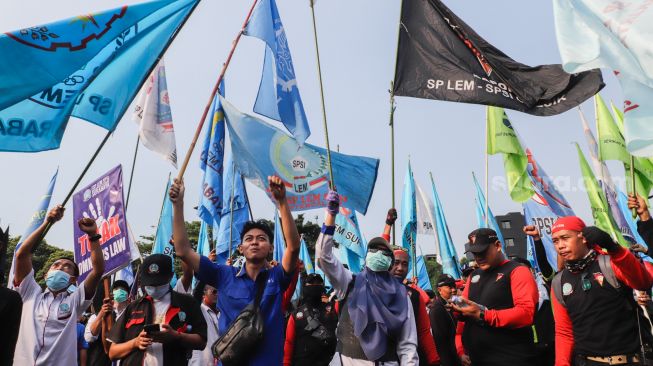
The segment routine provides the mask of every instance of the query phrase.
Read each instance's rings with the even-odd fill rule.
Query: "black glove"
[[[398,216],[397,214],[397,210],[394,208],[392,208],[388,210],[388,211],[386,219],[386,224],[390,226],[394,225],[395,222]]]
[[[589,226],[582,229],[582,234],[585,239],[590,246],[595,244],[605,249],[609,252],[613,252],[619,248],[619,244],[615,243],[610,235],[604,231],[594,226]]]

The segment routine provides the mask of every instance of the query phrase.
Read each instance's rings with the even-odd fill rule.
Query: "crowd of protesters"
[[[329,191],[325,220],[315,246],[316,262],[325,275],[304,273],[299,257],[300,237],[286,200],[286,189],[278,177],[269,177],[269,189],[277,204],[286,247],[280,263],[272,262],[273,234],[265,222],[249,221],[244,226],[238,251],[244,259],[239,265],[217,264],[214,251],[206,258],[192,249],[184,222],[184,184],[176,180],[168,192],[173,205],[173,239],[176,257],[182,261],[183,274],[173,288],[173,262],[169,256],[155,253],[143,259],[134,285],[117,279],[105,294],[100,283],[105,268],[98,229],[92,219],[81,219],[77,225],[90,239],[92,271],[78,284],[79,269],[72,258],[57,258],[45,274],[46,290],[38,285],[32,264],[32,251],[48,227],[63,218],[64,207],[52,208],[42,226],[25,239],[16,254],[12,282],[0,294],[0,318],[6,327],[0,336],[0,363],[8,365],[213,365],[356,366],[360,365],[523,366],[554,366],[653,365],[653,308],[650,295],[653,284],[653,267],[639,253],[653,255],[653,223],[645,199],[630,196],[629,206],[638,212],[638,231],[645,242],[626,248],[617,244],[609,234],[574,217],[560,217],[550,229],[558,260],[556,268],[548,263],[539,230],[529,225],[522,230],[533,241],[537,266],[523,258],[508,258],[495,230],[482,228],[470,232],[465,250],[470,260],[459,279],[444,273],[437,278],[434,291],[425,291],[409,276],[410,257],[406,251],[389,245],[391,229],[398,215],[394,209],[389,210],[382,235],[368,241],[364,269],[354,274],[334,254],[335,219],[339,212],[339,194]],[[298,300],[290,301],[298,288]]]

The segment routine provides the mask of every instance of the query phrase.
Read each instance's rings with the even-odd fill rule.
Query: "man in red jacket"
[[[564,262],[564,269],[553,278],[551,299],[553,303],[556,332],[556,366],[566,366],[639,365],[641,360],[637,354],[640,348],[635,307],[632,289],[647,290],[653,286],[653,280],[640,261],[630,252],[613,241],[610,235],[595,227],[587,227],[579,217],[569,216],[560,218],[552,225],[552,238],[556,250]]]
[[[429,297],[418,286],[405,284],[410,297],[416,322],[418,341],[418,352],[420,365],[439,365],[440,360],[435,347],[435,343],[431,331],[430,319],[426,310]],[[399,249],[394,251],[394,261],[390,273],[395,277],[403,281],[407,278],[409,258],[406,251]]]
[[[530,366],[534,364],[533,356],[535,351],[531,327],[539,297],[537,287],[529,269],[521,264],[506,259],[503,253],[501,244],[494,229],[480,228],[469,234],[470,242],[465,245],[466,252],[472,252],[479,268],[470,274],[462,296],[462,302],[452,306],[455,311],[461,313],[462,318],[458,325],[456,340],[456,346],[463,365],[486,366]]]

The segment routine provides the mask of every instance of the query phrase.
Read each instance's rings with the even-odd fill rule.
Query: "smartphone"
[[[143,330],[147,333],[149,334],[155,332],[160,332],[160,324],[148,324],[144,326]]]
[[[468,305],[462,300],[462,297],[455,295],[451,298],[450,302],[459,307],[464,307]]]

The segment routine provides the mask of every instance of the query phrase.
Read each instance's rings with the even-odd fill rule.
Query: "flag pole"
[[[240,39],[244,32],[258,0],[254,0],[247,16],[240,30],[232,43],[232,47],[224,64],[223,65],[220,73],[209,98],[199,122],[192,141],[188,149],[184,160],[177,175],[177,179],[182,179],[200,134],[211,105],[214,98],[224,77],[227,68],[228,68],[236,47]]]
[[[250,220],[254,221],[253,212],[249,203],[249,201],[244,178],[242,174],[241,173],[241,178],[243,186],[243,190],[245,195],[245,197],[247,204],[250,217]]]
[[[394,113],[396,109],[394,94],[394,77],[390,84],[390,119],[389,123],[391,136],[391,166],[392,208],[396,208],[395,193],[395,155]],[[403,0],[400,3],[399,17],[397,27],[397,45],[395,51],[395,60],[394,69],[396,75],[396,71],[398,56],[399,39],[401,30],[401,15],[403,7]],[[395,224],[392,227],[392,242],[393,246],[396,245],[396,233]]]
[[[635,163],[633,155],[630,155],[630,169],[631,181],[631,185],[633,196],[633,197],[637,198],[636,185],[634,169],[634,163]],[[637,210],[636,208],[632,208],[632,217],[633,219],[637,218]]]
[[[232,250],[233,218],[233,208],[234,198],[235,172],[235,164],[233,160],[232,161],[232,172],[233,170],[232,178],[232,182],[230,202],[230,223],[229,234],[228,253],[230,259],[232,254]]]
[[[134,155],[131,170],[130,177],[125,205],[125,211],[127,211],[128,206],[129,202],[134,173],[138,150],[139,150],[140,137],[140,133],[137,138]]]
[[[132,101],[148,79],[149,76],[156,67],[165,53],[166,53],[168,49],[195,10],[199,4],[200,0],[192,8],[188,14],[173,33],[167,43],[158,56],[156,62],[153,63],[145,75],[146,75],[140,82],[139,86],[135,90],[134,94],[128,99]],[[114,131],[108,131],[104,138],[71,189],[61,205],[65,207],[66,204],[74,192],[95,159]],[[50,229],[52,224],[48,222],[44,231],[37,243],[44,239]],[[120,121],[128,109],[126,107],[122,114],[115,120]]]
[[[395,145],[394,122],[394,113],[396,109],[394,97],[394,82],[391,80],[389,93],[390,93],[390,118],[389,126],[390,124],[391,144],[391,184],[392,190],[391,194],[392,202],[391,208],[396,208],[395,191]],[[395,224],[392,227],[392,242],[393,246],[396,245],[396,235]]]
[[[332,166],[331,157],[331,151],[330,147],[327,120],[325,103],[321,70],[321,66],[320,59],[317,34],[316,21],[314,7],[314,0],[309,0],[311,9],[313,30],[314,39],[317,62],[318,76],[320,88],[321,103],[322,109],[323,123],[325,138],[327,154],[327,159],[330,177],[329,185],[331,190],[336,190]]]
[[[488,133],[489,133],[488,123],[489,111],[489,107],[486,107],[486,129],[485,162],[485,205],[484,209],[485,215],[485,224],[489,229],[489,157],[488,153],[489,143],[489,137]]]
[[[154,242],[155,245],[158,236],[158,232],[160,225],[161,221],[161,217],[165,206],[165,202],[168,195],[168,185],[170,182],[171,173],[170,171],[168,176],[166,187],[163,198],[159,218],[157,225],[157,230],[156,230],[153,242]]]

